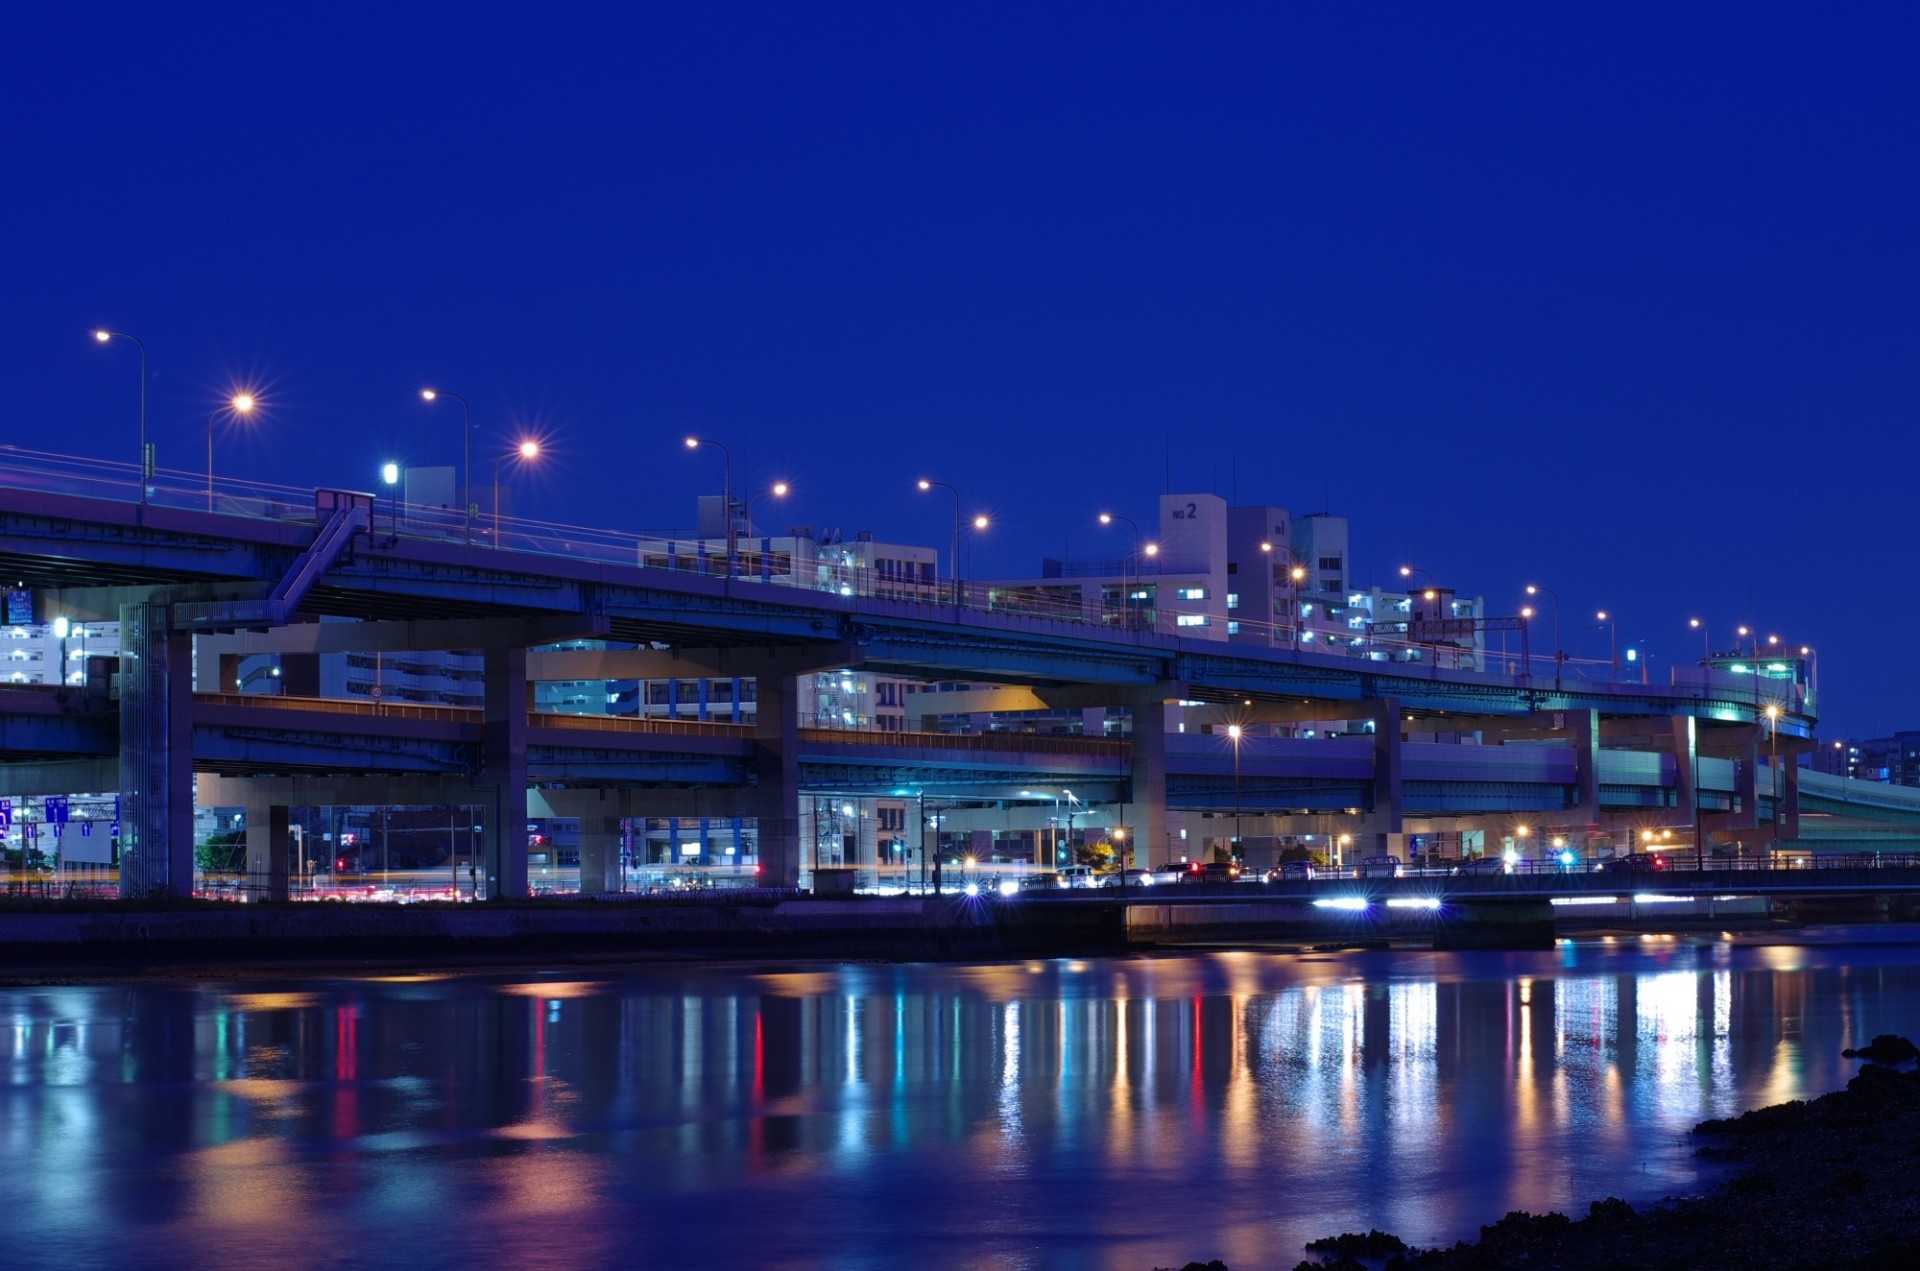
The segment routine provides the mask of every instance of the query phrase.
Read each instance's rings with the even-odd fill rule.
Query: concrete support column
[[[1695,852],[1698,860],[1704,862],[1709,847],[1704,821],[1699,808],[1698,755],[1696,721],[1690,716],[1670,717],[1675,774],[1675,806],[1677,812],[1688,817],[1695,827]]]
[[[529,691],[526,675],[526,650],[520,646],[494,646],[484,649],[484,715],[482,727],[482,767],[480,783],[486,803],[479,812],[486,829],[480,852],[486,897],[491,900],[523,899],[528,895],[526,727]]]
[[[1570,742],[1575,754],[1575,783],[1572,803],[1568,810],[1570,820],[1577,824],[1591,826],[1598,824],[1600,808],[1599,788],[1599,771],[1601,734],[1598,712],[1594,710],[1570,710],[1559,714],[1564,714]]]
[[[1381,698],[1366,703],[1366,718],[1373,722],[1373,776],[1371,784],[1372,799],[1362,839],[1356,846],[1364,854],[1394,854],[1404,860],[1402,717],[1397,699]]]
[[[1167,703],[1162,699],[1131,704],[1131,767],[1129,795],[1121,810],[1122,822],[1128,827],[1127,864],[1149,868],[1176,855],[1168,836],[1166,796],[1167,776]]]
[[[799,806],[799,682],[793,675],[765,675],[758,677],[753,759],[757,784],[750,799],[757,819],[760,880],[764,886],[797,887],[802,863]]]
[[[170,630],[167,604],[154,600],[121,605],[120,789],[122,805],[120,884],[123,899],[190,896],[193,878],[192,637]]]
[[[615,816],[582,815],[580,820],[580,889],[583,896],[616,893],[622,890],[623,882],[621,867],[621,817]]]
[[[1780,838],[1783,842],[1797,839],[1799,835],[1800,799],[1799,766],[1789,757],[1782,761],[1782,767],[1779,776],[1781,795],[1780,806],[1775,811],[1780,820]]]
[[[289,899],[292,874],[290,844],[290,808],[285,804],[273,803],[268,792],[257,782],[248,782],[246,805],[246,861],[250,882],[265,889],[254,896],[259,900],[282,901]]]

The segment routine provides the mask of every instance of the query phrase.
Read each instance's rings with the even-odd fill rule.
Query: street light
[[[1233,747],[1234,765],[1234,833],[1228,856],[1231,861],[1234,856],[1234,849],[1239,846],[1241,826],[1241,800],[1240,759],[1241,743],[1244,733],[1242,726],[1236,723],[1228,726],[1227,735]]]
[[[750,494],[747,503],[747,523],[750,535],[754,532],[753,508],[759,501],[768,499],[775,500],[784,499],[790,491],[790,485],[784,481],[777,481],[766,489]]]
[[[256,404],[256,399],[248,393],[239,393],[232,397],[227,405],[210,412],[207,423],[207,511],[213,511],[215,500],[214,471],[214,428],[216,419],[224,410],[240,418],[249,417]]]
[[[517,458],[523,461],[531,461],[539,456],[541,449],[539,442],[533,439],[524,439],[513,449],[497,455],[493,467],[493,546],[500,547],[501,505],[501,463],[508,458]]]
[[[1564,660],[1560,635],[1560,600],[1556,592],[1546,587],[1530,584],[1525,589],[1527,595],[1534,596],[1543,593],[1553,598],[1555,661],[1555,686],[1557,692],[1561,686],[1562,664]]]
[[[139,349],[140,357],[139,461],[140,486],[139,502],[144,505],[148,502],[147,483],[153,476],[153,465],[147,441],[147,351],[143,342],[132,334],[102,328],[92,331],[93,339],[104,345],[117,338],[130,341]]]
[[[1688,621],[1691,628],[1700,631],[1703,641],[1703,669],[1711,659],[1710,636],[1708,625],[1703,619],[1693,618]]]
[[[473,433],[470,403],[461,394],[445,390],[426,388],[421,391],[421,398],[430,403],[441,397],[449,397],[460,402],[463,410],[463,484],[461,492],[463,508],[464,541],[470,544],[474,509],[471,482],[472,437]]]
[[[1618,682],[1620,670],[1617,631],[1617,619],[1604,610],[1596,612],[1596,619],[1608,627],[1610,634],[1610,652],[1613,682]]]
[[[1140,533],[1138,525],[1130,517],[1103,512],[1098,515],[1099,524],[1106,526],[1118,521],[1126,524],[1132,532],[1133,549],[1123,560],[1122,583],[1122,611],[1123,625],[1129,628],[1133,625],[1131,593],[1128,581],[1128,569],[1140,553]]]
[[[953,525],[949,560],[953,602],[957,607],[960,603],[959,556],[962,526],[961,499],[959,491],[949,483],[922,478],[917,483],[917,488],[923,492],[928,492],[937,487],[947,490],[952,497],[953,505]]]
[[[725,522],[725,549],[726,553],[725,576],[730,580],[734,573],[735,539],[734,520],[731,507],[731,450],[723,443],[713,439],[694,436],[689,436],[685,438],[685,446],[691,450],[706,445],[720,449],[723,455],[723,515]]]
[[[392,537],[397,544],[398,527],[399,484],[402,470],[397,462],[387,462],[382,465],[380,474],[382,481],[390,490],[391,522]]]
[[[1777,856],[1779,848],[1779,830],[1781,817],[1780,796],[1780,782],[1778,756],[1778,721],[1782,711],[1777,704],[1769,704],[1764,711],[1771,726],[1771,751],[1770,766],[1772,793],[1771,837],[1773,854]]]
[[[1300,584],[1308,578],[1308,572],[1290,546],[1279,545],[1277,549],[1285,554],[1288,564],[1286,575],[1288,582],[1288,626],[1290,646],[1296,650],[1299,646],[1299,630],[1301,623],[1297,594]],[[1263,541],[1259,546],[1263,554],[1270,554],[1276,550],[1276,545],[1270,542]]]

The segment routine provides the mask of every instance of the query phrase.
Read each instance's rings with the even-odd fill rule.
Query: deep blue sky
[[[458,417],[416,400],[426,382],[467,393],[484,435],[477,471],[523,426],[546,434],[553,452],[520,508],[530,516],[638,530],[690,525],[693,494],[718,489],[717,458],[688,455],[678,438],[700,430],[734,447],[737,483],[795,482],[791,520],[943,546],[951,504],[913,491],[919,475],[949,480],[996,518],[973,572],[1031,573],[1040,555],[1099,551],[1098,509],[1149,519],[1171,466],[1172,486],[1352,517],[1357,582],[1388,581],[1406,559],[1510,612],[1527,580],[1557,588],[1573,652],[1604,658],[1607,637],[1586,615],[1604,605],[1665,664],[1698,656],[1688,617],[1756,625],[1820,647],[1828,737],[1920,726],[1920,686],[1908,659],[1920,598],[1907,567],[1920,339],[1920,19],[1912,5],[1390,6],[1170,5],[104,5],[0,9],[5,440],[132,461],[137,381],[131,348],[97,349],[84,333],[100,323],[139,333],[152,350],[152,429],[164,467],[199,466],[207,411],[234,382],[260,386],[271,408],[252,434],[221,441],[222,472],[289,483],[370,487],[379,461],[456,461]]]

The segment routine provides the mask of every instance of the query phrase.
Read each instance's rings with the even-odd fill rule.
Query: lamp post
[[[1300,585],[1307,579],[1307,570],[1290,546],[1280,545],[1276,549],[1285,554],[1287,562],[1286,577],[1288,582],[1287,595],[1289,640],[1290,646],[1297,651],[1300,643],[1299,634],[1302,616],[1299,611],[1298,592]],[[1277,547],[1274,543],[1263,541],[1260,546],[1262,553],[1270,555]]]
[[[731,507],[731,450],[723,443],[713,439],[689,435],[685,440],[686,447],[691,450],[706,445],[718,448],[723,453],[723,496],[722,509],[725,526],[725,577],[731,579],[734,574],[735,536],[734,520]]]
[[[1228,725],[1227,734],[1233,748],[1234,766],[1234,832],[1228,855],[1230,862],[1234,857],[1234,850],[1240,843],[1241,815],[1240,752],[1244,731],[1241,725],[1236,723]]]
[[[513,449],[497,455],[494,462],[492,498],[493,514],[493,546],[500,547],[501,509],[501,463],[507,459],[517,458],[523,461],[532,461],[542,452],[538,440],[524,439]]]
[[[754,532],[753,507],[762,500],[776,500],[784,499],[790,491],[790,486],[784,481],[777,481],[766,489],[749,495],[747,505],[747,522],[750,535]]]
[[[1610,656],[1613,682],[1618,683],[1620,669],[1617,630],[1617,618],[1604,609],[1596,612],[1597,620],[1606,625],[1610,633]]]
[[[953,499],[953,523],[949,561],[952,590],[952,603],[957,607],[960,603],[959,554],[962,525],[961,498],[957,488],[948,483],[924,478],[917,481],[917,488],[924,493],[937,487],[947,490]]]
[[[1779,848],[1779,831],[1781,816],[1778,753],[1778,725],[1781,709],[1777,704],[1769,704],[1764,711],[1771,726],[1770,766],[1772,793],[1772,811],[1771,826],[1772,854],[1777,856]]]
[[[238,417],[244,418],[250,415],[256,404],[254,397],[244,392],[232,397],[226,407],[216,409],[209,414],[207,424],[207,511],[213,511],[215,503],[214,465],[214,428],[217,417],[225,410]]]
[[[1103,512],[1098,515],[1098,522],[1104,527],[1117,521],[1125,524],[1131,529],[1133,546],[1131,552],[1123,558],[1122,585],[1122,612],[1123,626],[1131,629],[1132,606],[1130,588],[1128,582],[1128,571],[1140,551],[1140,533],[1138,525],[1130,517]]]
[[[971,576],[971,547],[975,537],[989,528],[991,520],[984,514],[975,514],[970,523],[970,528],[974,531],[974,535],[966,540],[966,568],[962,573],[967,576]]]
[[[139,459],[139,502],[144,505],[148,502],[147,483],[153,475],[153,466],[147,440],[147,390],[148,372],[147,351],[143,342],[132,334],[102,328],[92,332],[97,343],[105,344],[116,338],[130,341],[138,348],[140,355]]]
[[[391,537],[397,543],[398,532],[397,525],[398,521],[399,485],[401,474],[400,464],[394,462],[383,463],[380,474],[382,481],[388,488],[390,493],[391,521]]]
[[[1704,669],[1711,660],[1710,635],[1708,625],[1703,619],[1693,618],[1688,621],[1691,628],[1700,631],[1703,641],[1703,658],[1702,665]]]
[[[460,402],[463,412],[463,483],[461,493],[463,513],[463,538],[466,543],[471,543],[473,511],[471,479],[472,439],[472,421],[470,403],[463,395],[450,391],[428,388],[421,391],[422,399],[431,403],[442,397],[449,397]]]
[[[1552,589],[1532,584],[1526,586],[1526,595],[1533,596],[1543,593],[1553,598],[1555,661],[1555,688],[1558,692],[1561,688],[1562,666],[1564,659],[1560,635],[1560,600],[1556,592]]]

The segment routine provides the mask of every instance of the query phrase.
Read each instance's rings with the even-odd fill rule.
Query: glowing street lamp
[[[1122,611],[1123,625],[1129,628],[1133,625],[1133,610],[1131,590],[1128,579],[1129,570],[1139,556],[1141,550],[1139,526],[1132,519],[1123,515],[1102,512],[1098,516],[1098,523],[1105,527],[1117,521],[1125,524],[1131,529],[1133,546],[1131,552],[1123,557],[1122,586]]]
[[[1613,680],[1618,683],[1620,666],[1617,632],[1617,617],[1609,614],[1607,610],[1600,610],[1596,614],[1597,621],[1606,625],[1610,633],[1610,652]]]
[[[953,525],[949,560],[950,568],[950,579],[953,591],[952,603],[958,606],[961,602],[961,589],[959,569],[959,558],[962,530],[965,522],[961,512],[961,497],[957,488],[946,482],[922,478],[917,483],[917,488],[923,492],[929,492],[936,487],[948,490],[953,502]],[[984,516],[975,517],[974,524],[976,529],[985,529],[987,522]]]
[[[448,397],[460,402],[463,410],[463,484],[461,492],[463,507],[464,541],[471,544],[474,509],[471,480],[472,438],[473,433],[470,403],[461,394],[442,389],[426,388],[421,391],[421,398],[431,404],[441,397]]]
[[[691,451],[703,445],[711,446],[721,450],[723,457],[723,494],[722,509],[725,526],[725,575],[729,580],[734,576],[735,530],[731,502],[731,450],[719,440],[689,435],[685,440],[685,446]]]
[[[1299,587],[1308,577],[1308,572],[1300,562],[1291,547],[1264,541],[1259,545],[1262,554],[1271,555],[1276,549],[1285,555],[1288,565],[1285,576],[1288,581],[1288,626],[1290,646],[1297,650],[1299,645],[1299,630],[1301,623],[1297,594]]]
[[[1240,762],[1241,744],[1244,734],[1242,726],[1236,723],[1228,726],[1227,735],[1233,747],[1234,763],[1234,832],[1233,841],[1229,851],[1229,859],[1233,857],[1235,849],[1239,847],[1241,836],[1241,795]]]
[[[1555,662],[1555,686],[1557,692],[1561,686],[1562,664],[1564,660],[1560,635],[1560,599],[1554,590],[1529,583],[1525,589],[1528,596],[1536,596],[1543,593],[1553,598]]]
[[[215,502],[214,466],[214,428],[217,417],[224,411],[238,418],[247,418],[256,406],[256,399],[248,393],[239,393],[232,397],[225,407],[217,408],[209,414],[207,424],[207,511],[213,511]]]
[[[1777,854],[1779,847],[1779,831],[1781,819],[1780,790],[1780,778],[1778,756],[1778,722],[1782,712],[1778,704],[1769,704],[1764,711],[1771,727],[1771,745],[1770,768],[1772,791],[1772,816],[1770,828],[1773,852]]]
[[[104,345],[117,338],[132,342],[140,352],[139,459],[139,502],[144,505],[148,502],[147,484],[154,475],[154,464],[147,440],[147,351],[143,342],[132,334],[102,328],[92,331],[93,339]]]
[[[539,442],[533,439],[524,439],[513,449],[496,456],[493,469],[493,545],[498,548],[501,543],[500,533],[501,519],[501,463],[511,457],[526,462],[536,459],[542,451]]]

